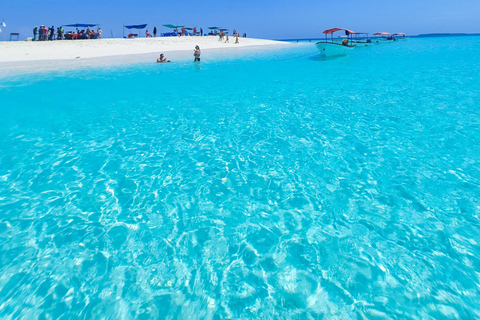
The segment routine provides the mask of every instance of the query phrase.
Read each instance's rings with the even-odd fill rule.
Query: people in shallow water
[[[198,62],[200,61],[200,57],[201,53],[199,46],[197,45],[195,48],[194,54],[195,60],[194,58],[194,62]]]
[[[165,58],[163,53],[162,52],[157,60],[157,64],[158,63],[170,62],[170,60],[168,60]]]

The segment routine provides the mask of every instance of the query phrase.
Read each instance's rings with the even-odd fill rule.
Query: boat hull
[[[346,55],[347,53],[355,48],[355,46],[339,44],[330,42],[319,42],[315,44],[317,48],[322,54],[323,55],[327,57],[338,56]]]
[[[384,38],[378,38],[376,39],[372,39],[372,42],[374,42],[378,44],[391,43],[392,43],[396,40]]]

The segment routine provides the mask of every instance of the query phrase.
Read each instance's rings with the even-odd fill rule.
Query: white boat
[[[370,46],[374,44],[370,38],[368,37],[368,33],[363,33],[355,32],[351,42],[358,47],[365,46]]]
[[[378,36],[377,37],[372,39],[373,42],[376,43],[380,44],[383,43],[392,43],[395,41],[393,37],[387,32],[378,32],[373,34],[374,36]]]
[[[342,28],[334,28],[323,31],[326,37],[325,41],[316,42],[316,46],[323,56],[328,57],[339,56],[347,54],[351,50],[355,49],[355,45],[351,43],[354,32],[350,30]],[[333,38],[333,33],[339,31],[344,31],[347,38],[340,42],[335,42]],[[328,39],[328,35],[331,35],[331,40]]]
[[[406,40],[410,37],[406,37],[404,33],[394,33],[393,35],[392,33],[392,37],[395,41],[399,41]]]

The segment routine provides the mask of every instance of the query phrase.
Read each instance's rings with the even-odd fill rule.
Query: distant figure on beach
[[[98,35],[98,39],[101,39],[102,31],[103,30],[99,27],[97,31]]]
[[[236,37],[236,39],[235,44],[239,44],[239,35],[237,32]]]
[[[200,33],[202,37],[203,35],[203,30],[204,29],[200,28]]]
[[[157,64],[158,63],[170,62],[170,60],[168,60],[165,58],[163,53],[162,52],[157,60]]]
[[[185,27],[182,27],[181,30],[182,36],[185,36]]]
[[[195,59],[194,57],[194,62],[199,62],[200,60],[201,51],[198,45],[195,48],[194,55]]]
[[[197,35],[197,31],[196,27],[194,27],[193,32],[194,35]]]
[[[229,36],[227,31],[226,36],[226,38],[225,43],[229,43]]]
[[[145,31],[146,35],[147,39],[148,37],[152,37],[152,36],[148,31],[147,29],[146,32]]]
[[[236,33],[236,29],[233,30],[233,35],[236,36],[237,32]]]
[[[157,32],[157,28],[154,26],[153,32],[153,36],[156,37]]]
[[[36,26],[33,30],[33,36],[34,34],[33,39],[33,41],[36,41],[36,39],[38,31],[38,27]]]
[[[247,37],[245,32],[243,35],[244,39],[245,38]]]

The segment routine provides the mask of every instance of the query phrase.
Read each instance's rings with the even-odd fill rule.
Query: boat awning
[[[342,28],[331,28],[333,29],[328,29],[323,31],[324,34],[331,34],[335,32],[344,30],[345,32],[349,34],[353,34],[355,33],[354,31]]]
[[[406,34],[402,33],[396,33],[391,36],[403,36]]]
[[[222,27],[210,27],[207,29],[215,30],[222,29]]]
[[[142,29],[146,28],[147,24],[142,24],[140,25],[125,25],[124,27],[128,29]]]
[[[372,34],[374,35],[390,35],[390,33],[386,32],[378,32],[376,33]]]
[[[80,24],[79,23],[75,24],[63,25],[64,27],[68,27],[85,28],[90,27],[97,26],[97,24]]]

